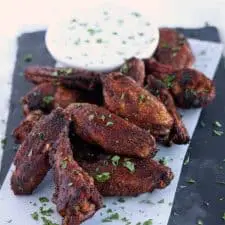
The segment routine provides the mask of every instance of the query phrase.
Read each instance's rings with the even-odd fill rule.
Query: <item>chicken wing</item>
[[[31,131],[32,129],[35,125],[40,119],[43,115],[42,111],[38,110],[34,110],[36,111],[33,111],[26,116],[24,120],[22,120],[22,121],[17,128],[15,128],[12,135],[13,135],[18,143],[22,143]]]
[[[39,121],[34,127],[17,151],[14,161],[16,168],[12,175],[11,180],[11,185],[12,189],[16,195],[29,194],[36,188],[43,179],[48,171],[50,167],[49,162],[48,152],[50,151],[52,145],[57,139],[60,132],[62,131],[63,127],[67,125],[67,122],[64,117],[63,110],[60,108],[56,108],[50,115],[46,116]]]
[[[181,108],[194,108],[203,107],[207,105],[214,99],[216,94],[215,89],[215,85],[214,87],[213,81],[208,78],[202,73],[194,69],[186,68],[181,70],[177,70],[173,71],[168,67],[161,67],[161,64],[148,59],[146,68],[150,68],[149,74],[153,75],[156,78],[162,81],[166,86],[172,95],[174,99],[177,106]],[[155,67],[155,72],[154,70]]]
[[[162,81],[158,80],[154,77],[150,75],[148,77],[148,85],[146,88],[160,100],[163,102],[166,107],[168,111],[174,119],[174,124],[170,132],[170,134],[165,137],[161,137],[160,141],[164,144],[169,146],[173,143],[178,144],[186,144],[189,142],[190,138],[188,134],[187,130],[178,112],[177,111],[173,98]]]
[[[127,118],[129,122],[133,123],[142,128],[151,131],[149,132],[154,136],[168,135],[173,124],[173,119],[165,107],[156,97],[151,94],[146,90],[138,85],[134,80],[126,76],[124,76],[119,73],[113,73],[103,78],[103,92],[105,104],[106,108],[111,111],[124,118]]]
[[[88,92],[75,89],[72,89],[66,88],[61,85],[54,84],[49,82],[45,82],[47,83],[42,83],[36,86],[22,98],[23,110],[25,115],[29,114],[31,111],[39,109],[45,113],[50,113],[54,108],[59,107],[66,108],[69,104],[77,102],[87,102],[99,104],[102,104],[102,95],[101,90],[95,89],[97,90]]]
[[[59,139],[57,141],[54,145],[50,154],[50,161],[53,168],[54,179],[56,187],[54,196],[52,201],[57,205],[57,210],[63,218],[63,225],[80,225],[80,223],[94,215],[97,210],[102,207],[102,198],[94,184],[94,180],[81,168],[73,158],[73,154],[69,137],[68,127],[65,127],[64,131],[60,135]]]
[[[96,144],[101,146],[105,151],[109,153],[130,156],[134,156],[144,158],[148,156],[153,156],[156,152],[156,146],[154,138],[148,132],[113,114],[104,108],[94,105],[86,103],[77,103],[69,105],[65,110],[65,114],[69,120],[73,121],[75,125],[75,133],[88,142]]]
[[[192,66],[195,60],[189,44],[183,34],[177,32],[176,30],[168,28],[162,28],[158,31],[160,31],[160,37],[159,44],[156,51],[154,55],[155,59],[161,63],[171,65],[173,69],[181,69]]]
[[[79,88],[85,90],[94,90],[98,85],[100,82],[100,73],[92,72],[88,72],[90,71],[80,69],[64,68],[43,67],[39,66],[31,66],[26,68],[25,72],[25,76],[27,80],[31,81],[36,84],[38,84],[46,82],[51,82],[58,83],[70,88]]]
[[[144,62],[140,59],[135,58],[131,58],[127,62],[126,61],[120,69],[120,72],[123,74],[132,78],[141,86],[143,86],[145,78],[145,66]]]

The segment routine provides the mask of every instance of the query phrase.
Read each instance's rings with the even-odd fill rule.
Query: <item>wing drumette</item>
[[[50,151],[52,145],[57,139],[64,126],[68,125],[64,118],[63,109],[58,108],[49,115],[44,117],[34,126],[32,130],[24,141],[21,145],[16,154],[14,161],[16,167],[11,178],[11,186],[15,194],[19,195],[24,194],[31,194],[32,192],[39,184],[43,179],[48,171],[50,167],[49,162],[48,152]]]
[[[208,78],[202,73],[194,69],[186,68],[179,70],[173,70],[168,66],[163,66],[155,61],[151,60],[145,60],[147,73],[152,75],[156,78],[162,81],[166,86],[172,95],[174,99],[177,106],[181,108],[194,108],[203,107],[207,105],[214,99],[216,94],[215,91],[215,87],[212,80]]]
[[[168,111],[174,119],[174,124],[171,130],[169,135],[165,137],[162,137],[160,141],[165,144],[167,145],[171,145],[173,143],[172,142],[176,144],[186,144],[188,143],[190,139],[186,128],[178,112],[177,111],[173,98],[163,82],[150,75],[149,74],[147,81],[148,84],[147,89],[153,94],[160,100],[163,102],[166,107]]]
[[[119,73],[113,73],[103,78],[103,93],[104,97],[105,105],[109,110],[124,118],[127,118],[130,122],[135,124],[140,127],[150,131],[151,134],[155,137],[168,134],[173,124],[173,119],[163,104],[154,96],[146,90],[138,85],[134,80],[126,76],[124,76]]]
[[[55,192],[53,200],[57,207],[57,210],[63,218],[63,225],[78,225],[87,219],[94,215],[97,210],[102,207],[102,198],[94,184],[94,180],[81,168],[73,158],[73,154],[71,148],[68,131],[68,127],[66,127],[55,144],[50,154],[50,159],[53,169],[55,184],[56,185]]]
[[[148,132],[125,120],[111,113],[107,110],[105,108],[90,104],[86,103],[79,103],[75,104],[72,104],[65,109],[65,112],[69,119],[74,122],[75,126],[75,132],[83,139],[90,143],[93,143],[101,146],[106,152],[114,154],[119,154],[123,155],[140,157],[144,158],[150,155],[153,156],[156,152],[156,146],[154,138]]]

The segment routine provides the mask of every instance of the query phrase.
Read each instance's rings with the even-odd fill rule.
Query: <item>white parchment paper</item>
[[[125,202],[119,202],[117,197],[109,198],[105,198],[104,202],[107,207],[98,211],[95,216],[84,223],[86,225],[97,225],[102,224],[101,220],[110,215],[106,212],[108,208],[119,213],[120,218],[126,217],[133,225],[135,225],[139,222],[143,222],[149,219],[152,219],[153,225],[166,225],[168,222],[180,174],[183,164],[184,157],[188,148],[188,145],[173,145],[170,149],[160,146],[160,150],[157,156],[158,158],[165,157],[168,162],[168,166],[171,167],[175,175],[175,177],[171,184],[166,188],[162,190],[156,190],[152,193],[143,194],[137,197],[129,197],[125,198]],[[14,196],[14,195],[10,188],[10,177],[14,166],[12,166],[0,191],[0,225],[8,224],[17,225],[34,225],[43,224],[42,220],[35,221],[30,214],[34,212],[39,212],[39,207],[42,205],[37,198],[45,196],[51,199],[54,189],[54,184],[52,180],[51,170],[48,175],[32,196]],[[214,75],[222,53],[223,48],[222,44],[210,42],[206,42],[195,40],[190,40],[190,43],[196,58],[195,68],[205,73],[208,77],[212,79]],[[192,136],[200,115],[201,109],[193,109],[182,112],[184,122],[189,132],[190,136]],[[56,223],[61,224],[61,218],[57,213],[53,203],[48,202],[46,208],[51,207],[54,211],[53,215],[49,218]],[[109,224],[127,224],[120,220],[115,220]]]

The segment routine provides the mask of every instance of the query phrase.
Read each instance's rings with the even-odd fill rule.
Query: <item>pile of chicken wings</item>
[[[166,187],[174,177],[171,169],[152,159],[157,152],[156,143],[160,143],[167,146],[174,144],[187,144],[190,139],[177,107],[185,109],[203,107],[210,103],[215,97],[215,85],[204,74],[191,68],[194,61],[194,57],[187,41],[184,36],[172,29],[162,28],[160,32],[160,43],[153,57],[148,59],[131,58],[120,68],[110,73],[100,73],[74,68],[57,68],[37,66],[28,67],[25,71],[25,78],[36,85],[21,99],[25,118],[13,132],[16,141],[21,144],[14,159],[15,169],[11,178],[11,185],[13,192],[17,195],[31,194],[52,167],[56,186],[53,201],[62,217],[64,225],[77,225],[94,215],[96,211],[102,207],[102,196],[132,196]]]

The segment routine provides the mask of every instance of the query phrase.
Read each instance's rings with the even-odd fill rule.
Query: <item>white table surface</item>
[[[52,22],[57,17],[66,14],[71,8],[76,7],[81,9],[85,7],[103,2],[106,0],[81,0],[83,1],[69,0],[58,1],[54,0],[4,0],[0,0],[1,5],[0,10],[0,60],[1,64],[0,77],[0,94],[1,98],[0,105],[0,139],[4,138],[5,134],[5,124],[8,114],[8,104],[10,93],[10,88],[11,76],[13,69],[15,59],[16,47],[16,35],[25,31],[31,31],[46,28],[48,24]],[[113,0],[115,2],[135,8],[146,14],[150,14],[159,25],[171,26],[194,27],[199,27],[204,26],[205,22],[218,27],[221,33],[222,40],[225,41],[225,0],[190,0],[186,1],[182,0],[134,0]],[[0,160],[1,158],[2,150],[0,145]]]

